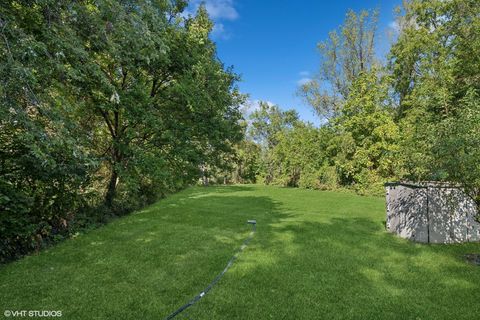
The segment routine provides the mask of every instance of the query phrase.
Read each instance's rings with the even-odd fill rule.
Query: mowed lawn
[[[0,315],[6,310],[62,310],[62,319],[162,319],[204,289],[220,271],[251,230],[245,220],[256,219],[258,223],[255,238],[213,290],[186,312],[189,319],[480,319],[480,268],[464,262],[463,254],[480,252],[480,244],[448,245],[420,245],[398,238],[384,231],[385,207],[384,198],[362,197],[352,194],[257,186],[228,186],[224,187],[195,187],[171,196],[145,209],[115,221],[103,227],[64,242],[46,251],[0,267]],[[183,313],[177,319],[186,319]]]

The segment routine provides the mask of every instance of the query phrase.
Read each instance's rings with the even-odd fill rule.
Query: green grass
[[[227,261],[250,232],[250,226],[245,223],[247,219],[257,219],[258,226],[255,238],[213,290],[187,311],[190,319],[478,319],[480,315],[480,268],[464,262],[462,255],[480,251],[480,244],[446,245],[420,245],[398,238],[384,231],[384,198],[360,197],[352,194],[254,186],[231,186],[188,189],[103,227],[62,243],[50,249],[0,268],[0,315],[5,310],[62,310],[63,319],[161,319],[200,292],[224,268]]]

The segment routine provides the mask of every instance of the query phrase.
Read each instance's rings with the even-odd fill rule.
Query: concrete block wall
[[[386,184],[386,226],[387,230],[402,237],[413,241],[427,243],[451,243],[474,242],[480,241],[480,224],[474,219],[477,213],[475,204],[472,199],[467,196],[461,188],[451,185],[432,182],[427,182],[418,184],[398,182]]]

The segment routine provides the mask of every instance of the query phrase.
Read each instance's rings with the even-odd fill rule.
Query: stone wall
[[[404,238],[423,243],[455,243],[480,241],[480,224],[475,219],[476,207],[472,199],[467,196],[461,188],[455,186],[430,182],[417,184],[399,182],[386,184],[386,204],[387,208],[386,225],[387,230]]]

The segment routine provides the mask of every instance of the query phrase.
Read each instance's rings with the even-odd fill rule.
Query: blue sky
[[[241,75],[242,80],[239,84],[241,91],[250,95],[250,100],[255,106],[255,101],[264,100],[277,104],[284,109],[295,108],[302,119],[318,124],[319,120],[296,94],[298,83],[314,74],[318,70],[319,57],[315,47],[318,42],[327,38],[329,32],[341,25],[349,8],[357,11],[363,9],[377,8],[380,10],[377,54],[382,55],[388,51],[391,42],[387,34],[394,20],[394,8],[400,4],[400,0],[323,1],[243,0],[205,0],[206,6],[211,17],[216,23],[212,36],[217,44],[219,58],[228,66],[233,65],[235,72]],[[191,6],[195,7],[201,1],[193,0]]]

